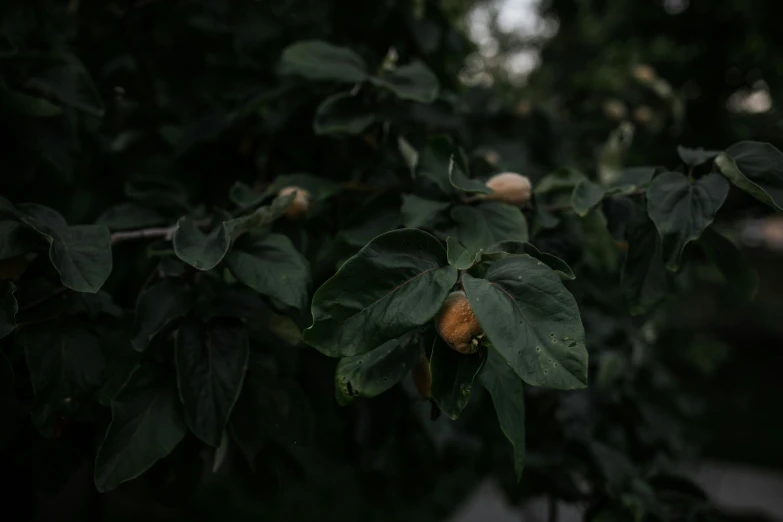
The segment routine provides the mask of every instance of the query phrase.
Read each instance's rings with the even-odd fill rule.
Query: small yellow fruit
[[[530,200],[532,188],[530,180],[525,176],[511,172],[505,172],[496,175],[490,178],[485,185],[489,188],[493,190],[492,194],[485,195],[483,199],[496,200],[519,206],[525,205]]]
[[[453,350],[466,355],[476,353],[479,347],[477,339],[483,335],[483,330],[475,316],[464,292],[456,290],[449,295],[435,319],[436,330],[441,337]]]
[[[284,214],[288,219],[297,220],[304,218],[309,211],[311,198],[309,192],[299,187],[293,186],[283,187],[279,192],[279,196],[284,196],[295,193],[294,199]]]
[[[415,386],[421,397],[427,399],[431,397],[431,384],[432,380],[430,367],[430,363],[423,351],[421,351],[419,360],[412,370],[412,375]]]

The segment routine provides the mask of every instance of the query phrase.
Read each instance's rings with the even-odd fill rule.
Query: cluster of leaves
[[[710,513],[705,498],[693,485],[665,474],[683,446],[678,420],[688,408],[663,401],[673,379],[639,330],[643,320],[704,257],[688,245],[695,242],[741,296],[752,297],[758,280],[734,245],[712,225],[732,185],[775,210],[783,208],[783,155],[768,143],[740,142],[721,152],[680,148],[682,165],[673,170],[654,165],[621,169],[612,180],[550,163],[547,155],[524,160],[536,179],[533,200],[523,208],[492,199],[484,179],[518,161],[495,157],[519,129],[491,111],[481,91],[459,89],[456,76],[467,45],[435,2],[371,2],[354,14],[372,22],[369,29],[347,26],[340,2],[313,1],[306,16],[300,6],[283,0],[214,7],[138,2],[129,7],[37,6],[15,1],[4,7],[0,104],[9,132],[9,171],[16,169],[0,203],[0,395],[8,428],[0,431],[0,447],[12,470],[25,469],[23,484],[65,484],[83,461],[92,463],[97,491],[137,496],[139,513],[166,519],[154,510],[160,502],[204,510],[223,520],[229,512],[304,521],[325,510],[350,521],[381,512],[389,519],[447,515],[470,487],[487,474],[499,477],[514,502],[538,493],[589,505],[588,520],[703,519]],[[452,289],[463,288],[486,337],[475,355],[459,355],[438,338],[431,321]],[[445,416],[433,423],[407,377],[424,354],[432,370],[432,399]],[[290,219],[295,194],[279,195],[285,187],[297,187],[311,196],[304,220]],[[154,20],[157,40],[148,49],[134,32]],[[103,28],[125,24],[131,41],[115,41]],[[331,503],[338,490],[357,499],[339,508]],[[57,456],[57,464],[31,460],[45,450]],[[224,485],[235,495],[219,502]],[[183,53],[172,41],[192,43]]]

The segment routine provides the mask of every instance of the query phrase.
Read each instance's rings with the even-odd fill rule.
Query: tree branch
[[[136,230],[114,232],[111,236],[111,240],[112,244],[128,240],[151,238],[163,238],[166,240],[170,240],[178,227],[177,225],[166,227],[158,227]]]

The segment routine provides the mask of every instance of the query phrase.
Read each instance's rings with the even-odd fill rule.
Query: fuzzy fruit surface
[[[485,199],[502,201],[513,205],[520,206],[524,205],[529,202],[531,197],[532,185],[529,179],[525,176],[511,172],[504,172],[491,177],[486,183],[487,187],[493,190],[493,193],[485,196]]]
[[[299,187],[293,186],[283,187],[279,192],[279,196],[284,196],[295,193],[294,199],[285,213],[286,217],[293,220],[298,220],[304,218],[309,211],[311,198],[309,192]]]
[[[461,291],[455,291],[450,294],[435,319],[435,325],[438,333],[445,342],[454,350],[463,354],[472,354],[478,352],[478,343],[473,343],[474,339],[483,334],[483,330],[475,317],[465,293]]]

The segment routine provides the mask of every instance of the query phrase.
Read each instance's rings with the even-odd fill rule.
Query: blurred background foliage
[[[704,0],[626,1],[620,0],[127,0],[6,0],[0,7],[1,194],[15,202],[36,201],[60,210],[70,223],[108,222],[107,209],[126,200],[156,201],[149,225],[227,208],[230,187],[238,180],[262,190],[280,174],[308,172],[348,186],[329,210],[299,226],[279,225],[311,262],[316,286],[344,259],[379,232],[401,225],[399,191],[408,191],[395,135],[420,146],[429,133],[449,133],[467,150],[475,176],[508,169],[537,179],[559,167],[576,166],[594,178],[611,177],[629,165],[677,165],[676,145],[721,149],[744,138],[781,144],[781,120],[776,99],[783,77],[777,3]],[[90,463],[109,415],[105,407],[52,439],[43,439],[29,423],[29,412],[5,399],[0,437],[3,510],[20,520],[446,520],[484,477],[497,479],[512,504],[542,495],[587,507],[586,520],[730,520],[702,502],[701,491],[671,475],[694,458],[725,459],[781,469],[783,425],[779,414],[783,280],[780,276],[781,224],[767,220],[751,198],[734,192],[721,227],[746,243],[763,285],[750,306],[712,283],[719,278],[705,263],[692,263],[676,280],[677,293],[648,317],[629,317],[617,281],[617,260],[594,244],[592,231],[539,235],[536,245],[572,263],[579,277],[571,288],[580,301],[591,354],[591,389],[563,394],[531,389],[528,402],[528,465],[521,485],[515,482],[509,450],[486,398],[478,392],[459,422],[429,421],[429,406],[418,400],[409,381],[374,399],[338,409],[333,398],[332,362],[311,349],[265,340],[281,375],[300,384],[309,402],[302,426],[287,426],[295,435],[312,431],[311,444],[295,449],[270,440],[261,450],[254,473],[241,461],[211,474],[213,456],[189,438],[145,476],[103,496],[94,492]],[[386,96],[364,100],[379,122],[358,136],[320,136],[313,132],[313,115],[323,99],[339,90],[332,85],[304,83],[278,73],[283,48],[308,38],[353,48],[374,71],[387,60],[423,60],[440,80],[440,97],[432,104],[408,103]],[[114,268],[105,289],[122,309],[132,309],[140,286],[160,262],[155,250],[124,243],[114,249]],[[593,249],[594,263],[580,263],[585,245]],[[63,106],[20,98],[42,94]]]

